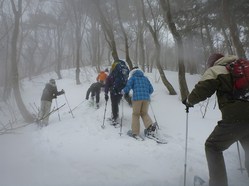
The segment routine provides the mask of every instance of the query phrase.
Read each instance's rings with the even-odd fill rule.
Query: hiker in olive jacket
[[[41,108],[40,108],[38,116],[38,120],[36,121],[42,125],[43,125],[47,126],[49,121],[49,115],[51,108],[52,103],[52,99],[56,99],[57,97],[58,96],[65,93],[66,92],[62,89],[63,90],[59,91],[57,89],[56,83],[54,79],[50,79],[48,84],[47,82],[43,91],[41,98]]]
[[[224,57],[222,54],[214,54],[209,57],[208,61],[209,67],[204,74],[201,79],[195,86],[193,90],[183,102],[187,107],[191,107],[196,104],[212,96],[216,92],[219,108],[222,114],[222,118],[207,139],[205,145],[205,149],[206,155],[209,171],[209,186],[228,186],[227,176],[223,154],[223,151],[227,149],[234,143],[239,140],[245,152],[245,166],[248,173],[249,169],[249,102],[236,99],[234,99],[233,94],[233,82],[232,77],[229,71],[227,70],[225,65],[237,59],[237,56],[228,56]]]

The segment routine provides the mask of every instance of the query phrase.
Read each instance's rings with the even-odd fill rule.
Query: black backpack
[[[125,86],[127,82],[129,75],[129,69],[124,61],[120,60],[117,61],[116,60],[113,66],[115,67],[112,70],[110,75],[112,75],[114,80],[112,88],[115,93],[119,94],[121,91]]]

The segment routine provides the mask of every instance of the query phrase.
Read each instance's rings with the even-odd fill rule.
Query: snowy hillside
[[[0,186],[183,186],[184,174],[184,160],[186,133],[186,115],[185,108],[181,103],[179,94],[175,96],[170,96],[161,81],[157,82],[159,76],[156,72],[147,75],[151,81],[155,90],[153,94],[151,104],[154,114],[150,108],[150,116],[154,119],[154,115],[160,127],[159,134],[169,142],[165,145],[159,144],[152,140],[138,141],[125,135],[131,126],[131,116],[132,110],[126,102],[120,105],[120,116],[123,108],[123,133],[120,137],[120,128],[115,128],[105,121],[106,128],[102,129],[105,102],[103,93],[101,93],[100,108],[96,109],[90,105],[87,100],[73,111],[74,119],[69,112],[69,107],[72,109],[85,99],[85,95],[90,84],[94,82],[97,75],[94,70],[86,68],[81,74],[81,85],[76,85],[74,70],[63,71],[63,80],[57,80],[58,90],[64,89],[67,94],[57,97],[58,106],[69,102],[57,112],[51,115],[49,126],[39,129],[34,123],[8,134],[0,135]],[[187,185],[192,186],[194,176],[198,175],[206,181],[208,180],[208,173],[204,150],[205,140],[213,129],[220,117],[219,111],[215,104],[215,98],[211,97],[206,116],[202,118],[205,102],[190,109],[189,118],[187,160]],[[35,78],[31,81],[26,80],[22,81],[22,93],[24,101],[30,111],[36,112],[31,108],[35,105],[40,106],[40,97],[45,84],[50,78],[56,78],[56,74],[47,74]],[[237,148],[235,144],[224,153],[230,186],[248,186],[249,180],[245,171],[242,175],[239,170],[239,161]],[[166,76],[179,93],[177,73],[173,72],[166,72]],[[191,90],[200,77],[187,75],[188,86]],[[108,101],[106,118],[111,116],[111,110],[110,101]],[[240,146],[241,157],[244,161],[244,152]],[[7,105],[1,103],[1,111]],[[25,124],[21,119],[18,125],[20,126]],[[141,134],[144,129],[141,121]],[[0,116],[4,119],[5,115],[1,112]],[[57,107],[54,100],[52,107]]]

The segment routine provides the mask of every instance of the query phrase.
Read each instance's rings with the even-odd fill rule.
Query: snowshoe
[[[144,129],[144,134],[146,137],[149,136],[156,137],[156,124],[155,123],[151,124],[147,129]]]
[[[156,124],[152,124],[151,126],[146,129],[144,129],[144,134],[146,138],[151,139],[155,141],[160,144],[167,144],[167,141],[159,137],[158,133],[157,135],[156,126],[157,128]]]
[[[113,120],[110,125],[114,126],[116,128],[120,127],[120,125],[118,121],[114,120]]]
[[[132,134],[132,130],[129,130],[127,133],[127,135],[139,141],[144,141],[144,138],[142,136],[134,134]]]

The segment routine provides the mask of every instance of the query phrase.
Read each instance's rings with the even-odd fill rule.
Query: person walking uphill
[[[145,78],[143,71],[137,68],[134,68],[130,73],[130,78],[127,83],[127,84],[123,90],[123,93],[129,93],[130,90],[133,90],[132,101],[132,106],[133,110],[132,117],[132,124],[131,129],[132,127],[132,133],[133,137],[135,137],[139,135],[140,131],[140,122],[139,120],[141,115],[146,131],[146,135],[154,135],[155,130],[157,126],[154,126],[152,121],[149,115],[148,114],[148,110],[150,102],[150,96],[153,92],[154,90],[150,82],[146,76]]]
[[[112,110],[112,121],[111,125],[113,125],[115,126],[119,124],[117,120],[119,116],[119,105],[120,101],[122,98],[122,94],[121,92],[122,90],[125,86],[127,82],[129,74],[129,69],[125,63],[125,62],[121,60],[118,60],[113,63],[109,74],[106,80],[105,89],[105,98],[106,102],[107,102],[109,98],[108,93],[110,91],[111,104]]]
[[[41,97],[41,106],[38,116],[38,120],[40,124],[47,126],[49,121],[49,113],[51,109],[52,101],[52,99],[57,98],[57,96],[58,96],[65,93],[66,92],[62,89],[61,91],[57,91],[57,88],[56,83],[54,79],[50,79],[49,81],[50,82],[46,84]]]
[[[209,186],[228,186],[228,182],[225,164],[223,155],[223,151],[229,148],[234,143],[239,140],[245,152],[245,166],[248,173],[249,169],[249,102],[244,100],[238,99],[236,97],[233,93],[234,89],[232,75],[227,69],[226,65],[238,59],[236,56],[225,56],[218,54],[213,54],[209,57],[208,62],[209,68],[205,72],[201,79],[195,86],[193,90],[183,102],[187,108],[192,106],[202,101],[211,96],[216,92],[219,108],[222,114],[222,118],[207,139],[205,143],[205,150],[209,173]]]
[[[91,85],[87,91],[86,96],[86,100],[90,99],[89,98],[90,92],[91,94],[91,100],[94,101],[94,97],[96,96],[96,108],[99,108],[99,104],[100,96],[101,87],[105,86],[104,85],[102,81],[100,82],[96,82],[92,84]]]

